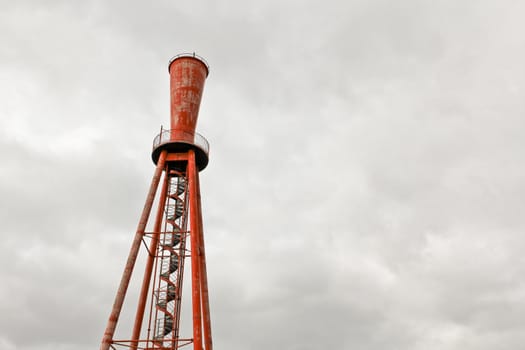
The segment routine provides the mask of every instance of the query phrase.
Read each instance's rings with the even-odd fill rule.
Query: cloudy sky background
[[[207,59],[211,67],[204,94],[198,129],[211,143],[210,165],[201,175],[215,349],[269,349],[448,350],[519,349],[525,341],[524,175],[525,55],[525,3],[518,1],[357,1],[81,1],[0,1],[0,223],[0,350],[95,349],[99,346],[153,171],[150,155],[151,141],[161,126],[169,123],[168,59],[176,53],[194,51]],[[132,320],[125,312],[119,325],[125,335]],[[128,300],[138,293],[132,288]]]

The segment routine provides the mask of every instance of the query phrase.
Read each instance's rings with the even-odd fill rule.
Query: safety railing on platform
[[[167,130],[161,128],[161,132],[154,138],[153,143],[153,149],[155,149],[163,144],[180,142],[183,143],[189,143],[194,145],[198,147],[203,150],[207,154],[209,154],[209,144],[205,137],[197,133],[193,134],[178,130],[171,132],[175,130]],[[184,137],[181,136],[177,137],[173,135],[184,135]]]

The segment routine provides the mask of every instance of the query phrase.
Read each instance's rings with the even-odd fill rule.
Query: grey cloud
[[[79,4],[57,1],[50,3],[2,3],[0,64],[2,103],[0,107],[0,179],[2,239],[0,246],[0,314],[0,347],[8,349],[88,349],[99,343],[153,170],[149,155],[151,140],[162,124],[168,124],[168,92],[167,59],[180,51],[198,51],[212,64],[206,87],[198,128],[211,142],[211,164],[201,175],[215,347],[306,349],[324,347],[372,349],[516,349],[522,343],[523,295],[523,171],[523,72],[522,5],[513,2],[491,3],[354,1],[245,3],[237,1],[187,4],[89,1]],[[120,333],[125,334],[132,321],[137,288],[131,287],[127,312],[121,317]]]

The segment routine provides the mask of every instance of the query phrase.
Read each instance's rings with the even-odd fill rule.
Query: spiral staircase
[[[156,349],[163,349],[167,346],[177,348],[176,344],[178,340],[179,325],[177,321],[180,317],[182,284],[184,270],[183,266],[186,253],[187,221],[187,181],[183,174],[172,171],[170,174],[167,201],[165,207],[165,216],[164,229],[157,253],[160,257],[158,269],[159,277],[154,295],[156,312],[154,312],[154,345]]]

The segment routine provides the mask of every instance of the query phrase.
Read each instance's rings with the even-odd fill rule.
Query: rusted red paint
[[[175,58],[170,62],[169,69],[170,76],[171,122],[171,139],[174,140],[193,142],[200,104],[204,87],[204,83],[208,73],[208,67],[201,59],[188,55],[184,55]]]
[[[200,261],[201,257],[200,246],[200,230],[202,219],[197,200],[198,190],[197,182],[198,180],[198,174],[195,161],[195,153],[190,149],[188,164],[189,194],[190,199],[189,203],[190,207],[190,223],[191,231],[190,235],[191,243],[191,258],[192,280],[192,296],[193,326],[194,350],[202,350],[202,321],[201,298],[201,286]]]

